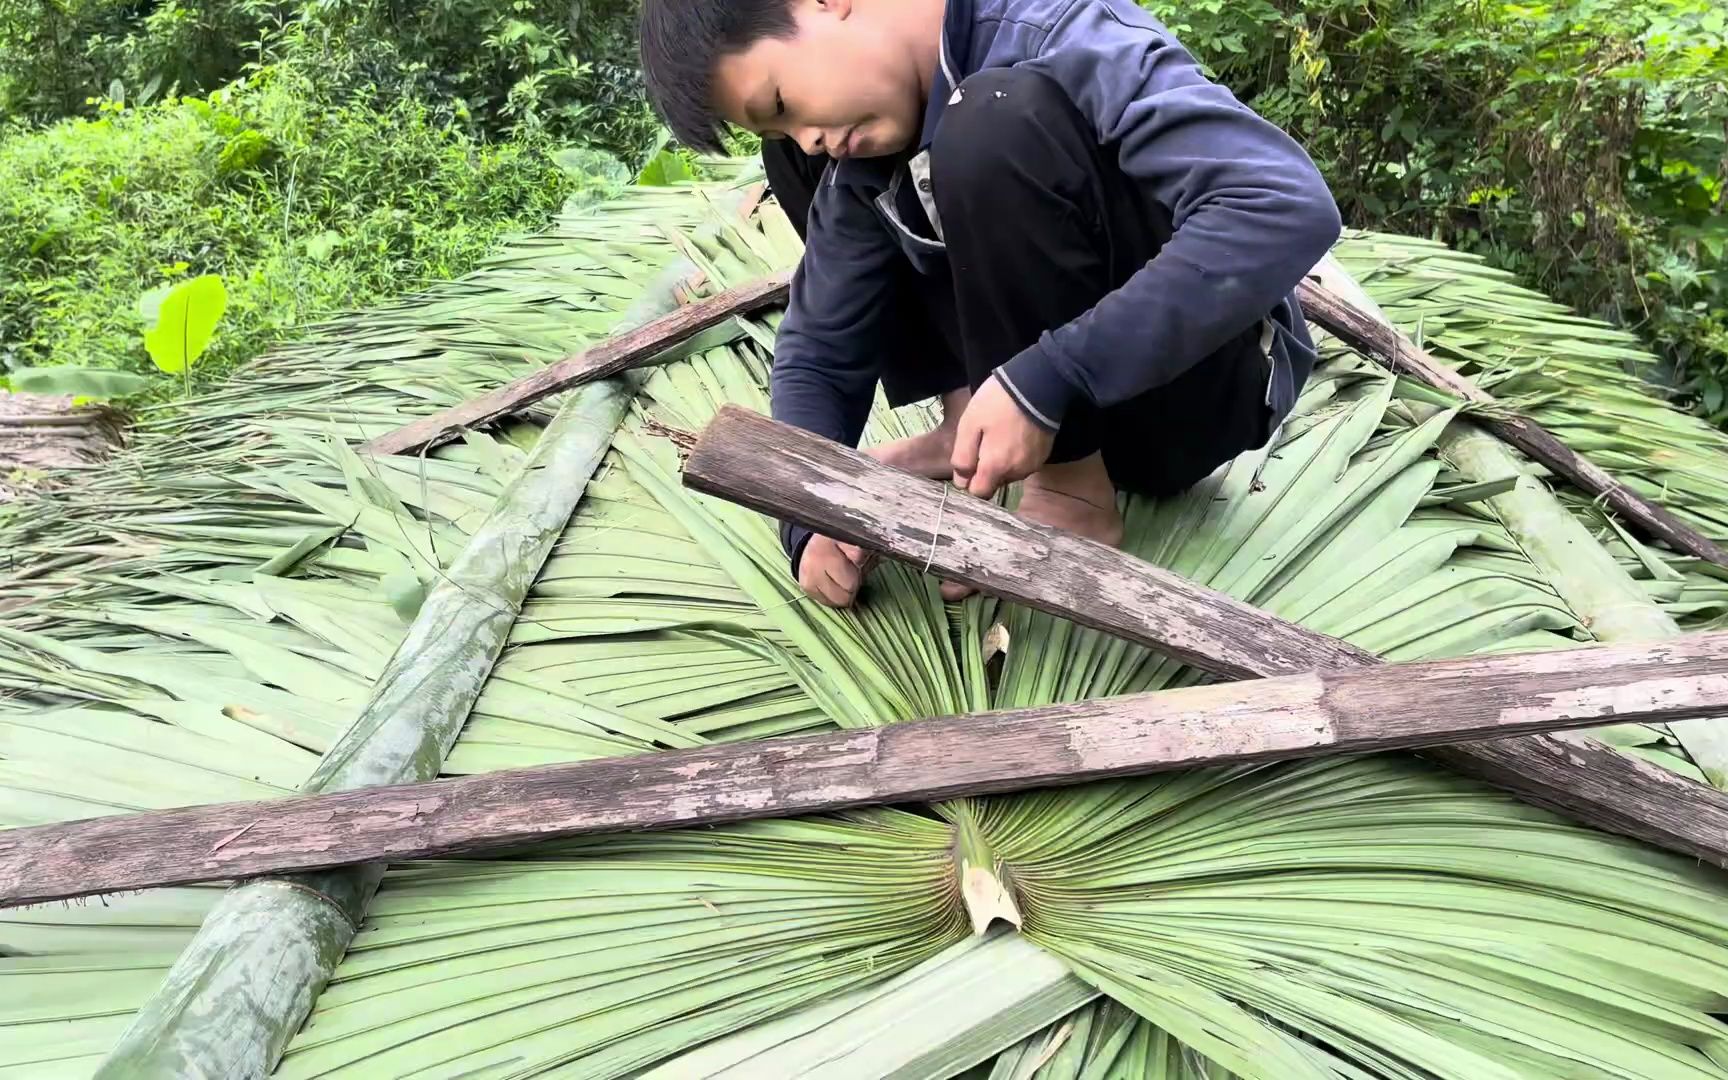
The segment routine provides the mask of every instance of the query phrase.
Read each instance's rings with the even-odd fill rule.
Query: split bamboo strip
[[[410,453],[457,438],[460,432],[494,422],[521,411],[547,397],[584,384],[607,378],[651,361],[700,332],[733,318],[784,301],[789,289],[789,275],[781,274],[729,289],[717,295],[679,307],[646,324],[611,337],[583,351],[513,381],[485,395],[419,419],[373,439],[361,449],[374,454]]]

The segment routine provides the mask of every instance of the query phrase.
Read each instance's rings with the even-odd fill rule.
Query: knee
[[[1062,88],[1048,75],[1026,68],[1000,68],[983,70],[963,80],[942,117],[931,146],[931,170],[937,207],[984,192],[998,190],[1046,163],[1075,152],[1070,143],[1081,136],[1084,122]]]

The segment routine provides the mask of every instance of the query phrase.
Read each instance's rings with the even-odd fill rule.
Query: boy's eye
[[[785,111],[785,107],[783,99],[779,91],[775,91],[775,113],[776,117],[784,115]]]

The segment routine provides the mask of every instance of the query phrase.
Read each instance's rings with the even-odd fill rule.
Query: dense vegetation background
[[[0,371],[57,364],[148,370],[139,298],[181,278],[220,273],[230,300],[203,378],[255,354],[291,326],[467,269],[504,231],[531,227],[573,194],[626,179],[649,162],[656,177],[668,171],[633,68],[632,0],[0,0]],[[1665,361],[1653,376],[1720,424],[1728,418],[1728,11],[1716,0],[1571,0],[1550,5],[1438,0],[1146,0],[1239,95],[1301,139],[1326,172],[1350,223],[1434,236],[1483,255],[1575,307],[1637,329]]]

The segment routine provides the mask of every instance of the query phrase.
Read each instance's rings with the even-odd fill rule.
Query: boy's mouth
[[[853,143],[856,130],[856,124],[846,130],[830,149],[829,154],[833,159],[840,160],[851,156],[854,148]]]

